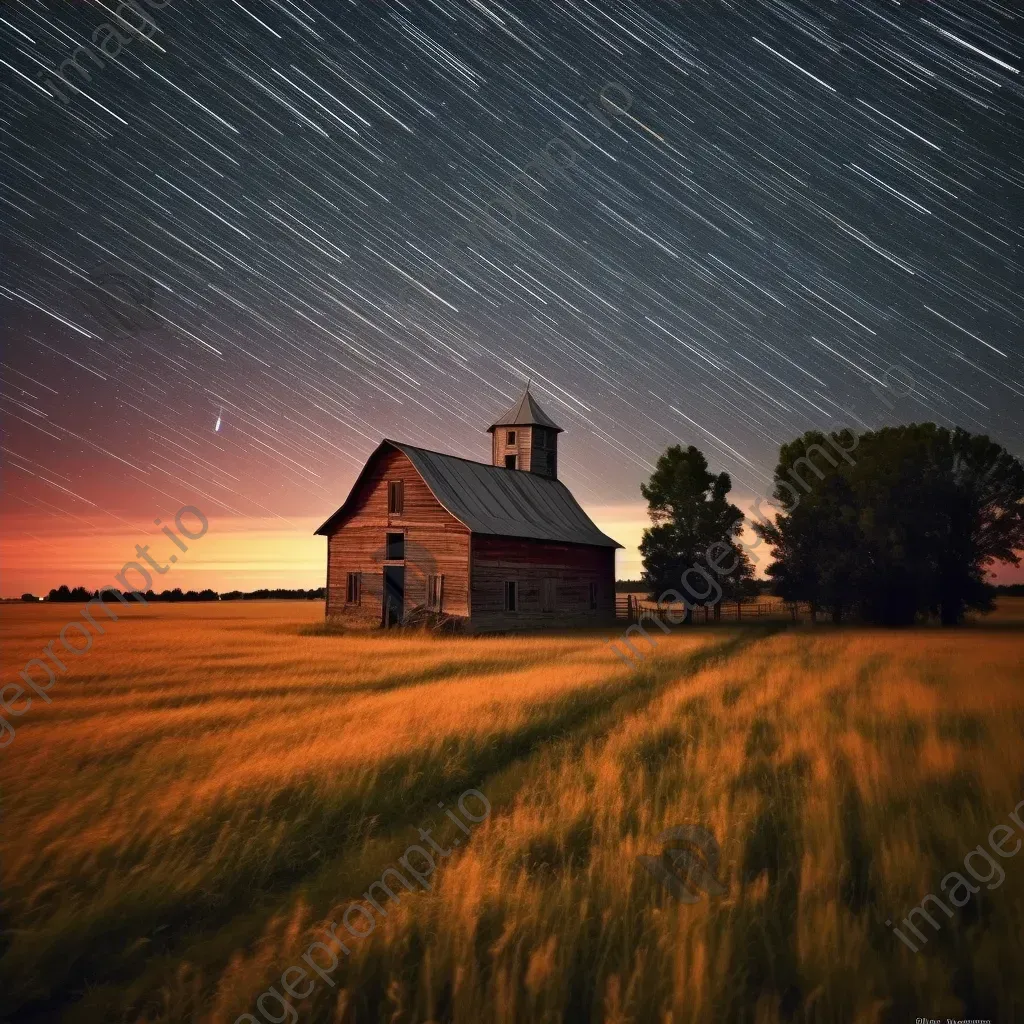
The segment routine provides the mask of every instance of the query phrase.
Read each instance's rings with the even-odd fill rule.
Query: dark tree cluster
[[[78,587],[70,588],[66,585],[61,585],[60,587],[51,589],[46,598],[47,601],[60,603],[87,602],[90,598],[94,596],[94,592],[84,587]]]
[[[773,523],[765,519],[753,528],[772,547],[775,560],[767,569],[778,594],[788,601],[808,602],[813,612],[826,611],[836,623],[850,617],[885,625],[905,625],[932,618],[950,626],[961,622],[966,610],[990,610],[995,589],[986,582],[987,571],[997,562],[1020,565],[1019,551],[1024,547],[1024,465],[990,438],[928,423],[891,427],[860,435],[842,447],[850,458],[834,459],[821,432],[810,432],[781,447],[773,495],[781,510]],[[791,481],[812,476],[802,494]]]

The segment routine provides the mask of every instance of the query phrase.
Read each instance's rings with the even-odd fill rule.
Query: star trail
[[[1021,301],[1024,122],[1021,15],[1010,3],[915,0],[688,2],[429,0],[234,0],[219,4],[78,3],[8,0],[0,18],[2,272],[5,536],[8,544],[35,546],[56,531],[70,536],[143,523],[186,503],[239,522],[320,522],[340,504],[365,458],[383,436],[486,461],[488,423],[526,383],[563,428],[559,473],[586,507],[629,505],[667,444],[697,444],[743,495],[766,494],[779,445],[807,430],[927,420],[985,433],[1023,455]]]

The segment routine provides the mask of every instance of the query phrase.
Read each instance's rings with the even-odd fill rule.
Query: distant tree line
[[[639,591],[643,589],[644,585],[642,580],[615,580],[615,591],[618,593],[630,593]]]
[[[157,592],[150,590],[143,593],[146,602],[216,601],[270,599],[324,600],[325,596],[325,587],[314,589],[260,589],[250,592],[232,591],[221,594],[211,589],[183,591],[179,588]],[[99,592],[81,586],[70,588],[66,585],[51,589],[43,600],[58,603],[82,603],[99,596]],[[27,592],[21,596],[24,602],[36,602],[41,599]],[[106,588],[104,593],[112,597],[117,593],[116,588]],[[123,590],[122,595],[128,597],[131,593]]]
[[[231,591],[221,595],[220,600],[280,599],[324,600],[326,596],[326,586],[314,589],[305,590],[299,589],[260,589],[250,592]]]

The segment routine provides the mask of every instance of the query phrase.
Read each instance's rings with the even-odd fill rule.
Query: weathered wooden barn
[[[326,614],[329,619],[370,626],[399,624],[415,612],[450,616],[468,631],[476,632],[609,623],[615,616],[615,550],[622,546],[600,531],[557,477],[558,427],[539,407],[527,388],[519,401],[491,426],[491,464],[481,463],[385,439],[370,456],[343,505],[315,533],[328,537]]]

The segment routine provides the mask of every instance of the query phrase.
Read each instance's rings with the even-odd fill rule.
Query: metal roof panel
[[[607,547],[622,547],[601,532],[586,514],[563,483],[524,471],[492,466],[396,442],[391,442],[408,457],[442,505],[475,533],[584,544]]]

